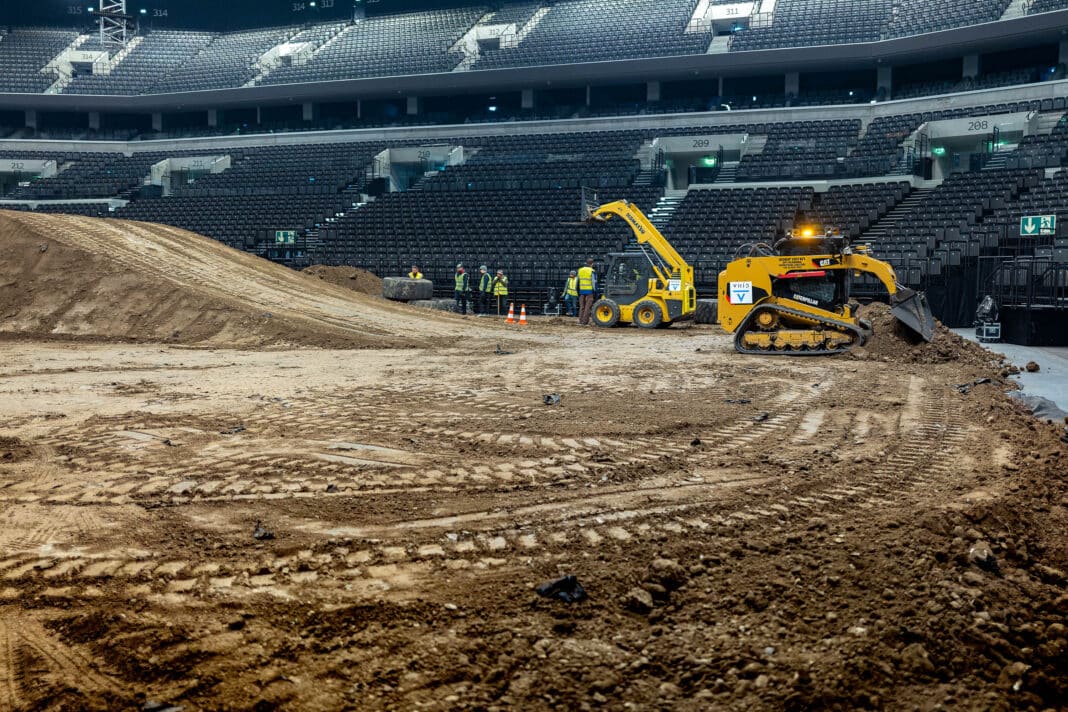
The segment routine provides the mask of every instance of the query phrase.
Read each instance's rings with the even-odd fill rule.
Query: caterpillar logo
[[[818,306],[819,302],[815,299],[802,295],[796,294],[796,293],[792,295],[795,300],[812,306]]]

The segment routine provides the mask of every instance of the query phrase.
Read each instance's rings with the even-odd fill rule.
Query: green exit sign
[[[1025,216],[1021,217],[1020,228],[1020,236],[1039,236],[1054,235],[1056,232],[1056,214],[1051,215],[1043,215]]]

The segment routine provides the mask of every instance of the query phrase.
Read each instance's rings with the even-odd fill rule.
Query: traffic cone
[[[526,313],[525,304],[521,304],[521,311],[520,318],[518,324],[521,326],[527,326],[527,320]]]
[[[514,303],[509,303],[509,309],[506,321],[506,323],[511,324],[515,324],[514,311]]]

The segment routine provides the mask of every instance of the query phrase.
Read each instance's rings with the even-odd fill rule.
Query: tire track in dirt
[[[21,675],[17,650],[13,640],[13,635],[6,621],[0,618],[0,708],[8,710],[20,709],[23,705],[21,690]]]
[[[95,663],[79,652],[56,641],[35,621],[23,617],[18,619],[18,633],[20,640],[47,660],[54,675],[65,684],[87,692],[98,693],[117,693],[122,689],[121,685],[107,675],[97,670]]]

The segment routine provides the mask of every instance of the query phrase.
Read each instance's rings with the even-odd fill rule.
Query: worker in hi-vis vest
[[[498,269],[492,283],[493,293],[496,298],[497,304],[497,311],[498,315],[502,314],[507,301],[508,293],[508,280],[503,271],[504,270]]]
[[[585,266],[581,267],[577,272],[579,300],[579,323],[584,326],[589,324],[596,292],[596,275],[593,266],[594,262],[593,258],[588,258]]]
[[[456,301],[456,308],[458,313],[466,316],[467,312],[468,294],[470,290],[469,278],[462,264],[458,264],[456,268],[454,289],[454,297]]]
[[[578,289],[578,280],[576,270],[571,270],[565,284],[564,290],[561,294],[567,310],[568,317],[575,317],[577,313],[578,298],[579,294]]]
[[[493,289],[493,278],[486,265],[481,265],[479,271],[480,275],[475,296],[475,310],[477,314],[487,314],[490,306]]]
[[[423,279],[423,275],[420,270],[418,266],[413,264],[410,272],[408,276],[411,279]]]

